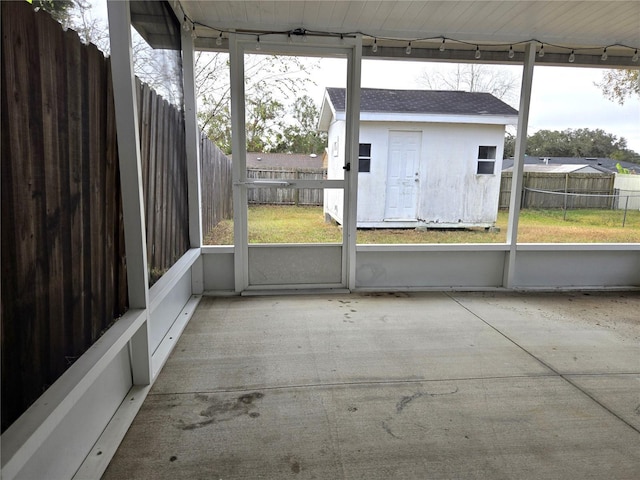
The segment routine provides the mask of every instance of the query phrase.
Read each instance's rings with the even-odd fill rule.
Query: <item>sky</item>
[[[640,153],[640,99],[627,100],[623,106],[606,99],[594,82],[600,81],[604,70],[591,68],[535,66],[528,133],[532,134],[541,129],[558,130],[584,128],[599,129],[626,139],[628,148]],[[362,70],[362,88],[394,88],[401,89],[426,88],[419,83],[419,77],[424,70],[432,71],[436,70],[445,71],[454,65],[432,62],[364,60]],[[322,59],[320,67],[313,77],[318,85],[309,94],[317,101],[321,100],[324,87],[345,87],[346,61],[338,59]],[[501,67],[520,77],[522,72],[522,66]],[[517,100],[513,107],[518,108]],[[518,91],[520,87],[518,79]]]

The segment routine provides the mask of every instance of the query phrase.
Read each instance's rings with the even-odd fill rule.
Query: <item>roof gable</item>
[[[398,90],[361,88],[361,112],[400,113],[471,115],[505,115],[514,116],[518,114],[516,110],[489,93],[477,92],[418,90]],[[336,111],[345,111],[345,88],[327,88],[328,98]]]

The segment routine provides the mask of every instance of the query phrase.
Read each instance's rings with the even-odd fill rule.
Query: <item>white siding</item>
[[[371,143],[371,173],[359,173],[358,206],[358,226],[383,226],[386,186],[389,130],[419,131],[423,132],[419,180],[420,190],[417,217],[434,226],[486,226],[495,222],[497,216],[498,200],[503,151],[504,125],[433,124],[374,122],[362,122],[360,136],[360,143]],[[479,145],[496,146],[496,158],[493,175],[476,175]]]
[[[341,120],[332,123],[329,128],[328,135],[328,152],[327,179],[344,179],[345,143],[346,126],[345,121]],[[341,189],[324,189],[324,213],[330,215],[333,219],[342,224],[344,191]],[[352,168],[357,170],[357,165],[353,165]]]

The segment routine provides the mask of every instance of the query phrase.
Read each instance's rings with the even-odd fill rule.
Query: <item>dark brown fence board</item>
[[[109,61],[94,47],[82,45],[74,31],[65,31],[44,12],[35,13],[27,2],[0,2],[2,10],[2,157],[1,161],[2,229],[2,426],[3,430],[70,366],[127,307],[126,261],[113,94]],[[142,159],[146,225],[150,266],[160,272],[167,270],[189,247],[186,155],[183,112],[165,101],[146,86],[139,84],[140,146]],[[215,222],[231,216],[231,172],[229,159],[218,153],[219,164],[211,163],[212,176],[222,183],[216,190]]]
[[[74,31],[66,32],[44,12],[36,13],[27,2],[2,2],[2,175],[2,399],[2,426],[3,430],[69,367],[126,308],[127,303],[122,235],[122,218],[117,166],[117,149],[108,145],[115,143],[115,129],[106,119],[112,119],[113,99],[110,89],[110,76],[104,56],[93,47],[82,46]]]

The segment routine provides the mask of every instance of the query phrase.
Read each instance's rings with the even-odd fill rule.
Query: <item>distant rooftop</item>
[[[549,157],[525,156],[525,166],[532,165],[548,166],[550,167],[562,165],[580,166],[582,169],[587,166],[599,171],[609,173],[617,173],[616,163],[620,163],[622,167],[627,168],[631,171],[636,173],[640,173],[640,165],[629,162],[619,161],[609,158],[600,157],[596,158],[592,157]],[[503,160],[503,171],[511,170],[514,162],[512,157]],[[526,167],[525,171],[533,171]],[[543,171],[539,169],[535,171]]]
[[[489,93],[475,92],[423,90],[402,90],[361,88],[361,111],[366,112],[447,114],[472,115],[517,115],[518,111]],[[345,88],[327,88],[327,92],[334,108],[338,111],[345,111]]]

